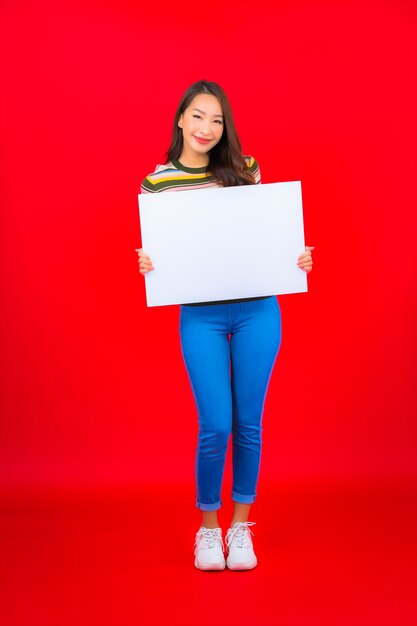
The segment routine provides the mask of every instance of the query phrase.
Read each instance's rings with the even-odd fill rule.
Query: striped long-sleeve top
[[[142,182],[141,187],[141,193],[148,193],[166,191],[179,191],[188,190],[196,188],[200,189],[220,186],[218,182],[208,170],[208,167],[193,168],[182,165],[178,160],[174,160],[166,164],[157,165],[155,171],[147,176]],[[244,156],[249,171],[253,176],[256,184],[261,182],[260,170],[258,163],[252,156]]]
[[[165,164],[161,164],[157,165],[155,171],[151,173],[142,181],[140,189],[141,193],[151,193],[171,191],[181,191],[195,189],[201,189],[221,186],[219,183],[209,171],[207,166],[203,167],[195,168],[185,166],[177,160],[174,160]],[[244,157],[249,172],[253,175],[256,185],[261,183],[261,178],[259,165],[255,158],[246,154]],[[210,302],[191,303],[187,306],[193,306],[230,303],[263,299],[269,296]]]

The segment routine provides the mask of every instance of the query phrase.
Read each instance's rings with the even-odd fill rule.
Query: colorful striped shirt
[[[158,164],[154,172],[149,174],[142,182],[140,189],[141,193],[153,193],[169,191],[181,191],[195,189],[202,189],[216,187],[220,187],[219,181],[209,172],[207,166],[198,168],[194,168],[185,166],[177,160],[163,164]],[[248,170],[253,176],[256,184],[261,184],[261,178],[259,165],[255,158],[248,155],[244,155]],[[268,296],[208,302],[191,303],[186,306],[197,306],[238,302],[257,300],[267,298]]]
[[[193,168],[184,166],[177,159],[162,165],[157,165],[155,171],[147,176],[142,182],[141,187],[141,193],[149,193],[165,191],[179,191],[188,190],[196,188],[201,189],[215,187],[220,187],[219,183],[208,170],[208,167]],[[260,183],[261,179],[259,166],[256,160],[250,156],[244,156],[249,171],[254,177],[255,183]]]

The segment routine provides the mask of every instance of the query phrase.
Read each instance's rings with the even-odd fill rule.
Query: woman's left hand
[[[305,250],[307,250],[299,256],[297,264],[299,268],[309,273],[312,269],[313,262],[312,258],[312,254],[311,252],[316,247],[312,247],[306,246]]]

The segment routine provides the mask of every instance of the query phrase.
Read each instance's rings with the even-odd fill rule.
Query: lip
[[[212,141],[208,139],[199,138],[201,137],[194,136],[197,142],[204,145],[209,143]]]

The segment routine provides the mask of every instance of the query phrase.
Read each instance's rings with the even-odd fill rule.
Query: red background
[[[204,626],[210,623],[247,626],[411,626],[417,619],[416,481],[417,477],[416,326],[417,87],[416,83],[417,7],[412,0],[258,2],[142,4],[127,0],[16,0],[1,3],[1,242],[1,385],[0,488],[3,497],[0,603],[7,626],[87,625]],[[197,430],[196,412],[180,350],[177,307],[146,308],[143,278],[139,275],[135,248],[140,242],[137,195],[141,180],[163,160],[177,103],[189,84],[202,78],[218,81],[229,95],[245,153],[256,156],[265,182],[302,180],[306,244],[316,246],[308,293],[282,296],[283,340],[266,404],[259,495],[254,512],[258,567],[243,577],[227,571],[212,578],[192,566],[192,545],[199,521],[194,502],[194,460]],[[231,462],[226,466],[221,524],[230,512]]]
[[[306,243],[316,247],[308,294],[282,296],[283,341],[266,404],[263,477],[416,475],[416,227],[416,14],[414,2],[263,3],[261,7],[170,6],[161,11],[129,2],[15,2],[2,4],[2,108],[1,259],[2,393],[1,480],[4,485],[192,480],[197,419],[178,343],[178,307],[146,308],[143,280],[138,272],[135,248],[140,242],[137,197],[141,179],[163,160],[178,99],[189,84],[203,77],[220,82],[230,96],[244,151],[258,158],[264,182],[302,180]]]

